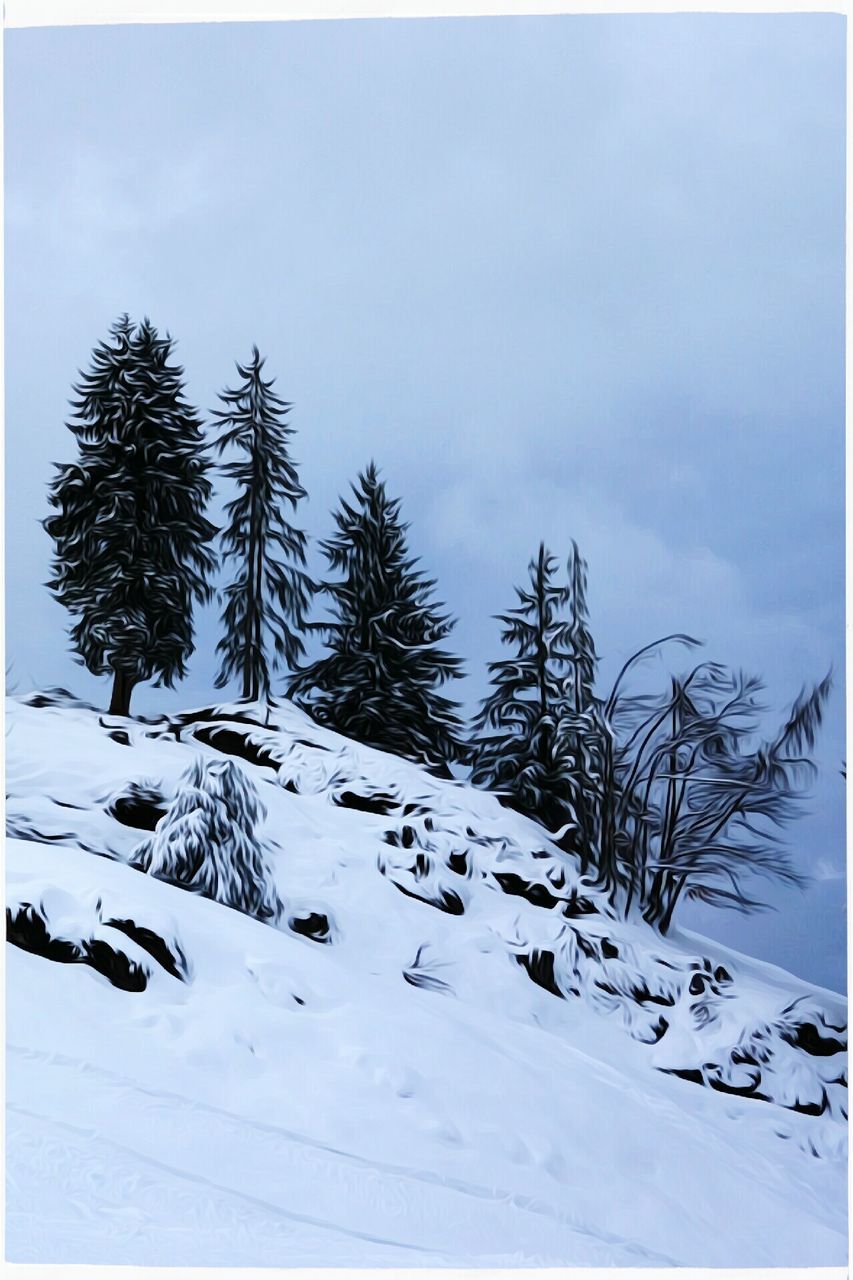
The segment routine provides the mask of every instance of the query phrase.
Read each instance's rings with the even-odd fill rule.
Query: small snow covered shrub
[[[233,761],[206,761],[199,757],[181,780],[178,793],[153,835],[137,847],[132,857],[132,865],[163,880],[185,887],[259,919],[277,918],[281,909],[264,846],[255,834],[256,825],[267,814],[252,780]]]

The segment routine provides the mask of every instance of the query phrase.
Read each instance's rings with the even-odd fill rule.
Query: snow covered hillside
[[[285,702],[269,712],[237,704],[151,721],[111,718],[55,693],[7,702],[7,1001],[7,1258],[16,1262],[327,1266],[662,1265],[726,1266],[843,1265],[846,1259],[846,1000],[694,935],[659,937],[641,922],[618,922],[538,825],[502,808],[494,798],[323,730]],[[278,902],[247,914],[158,878],[163,849],[140,851],[199,760],[234,763],[258,788],[266,853]]]

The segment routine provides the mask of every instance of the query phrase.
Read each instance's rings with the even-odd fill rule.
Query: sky
[[[470,673],[457,695],[471,708],[486,690],[485,663],[500,655],[495,613],[509,607],[541,538],[563,559],[574,537],[590,565],[589,599],[604,691],[627,656],[656,636],[683,630],[705,640],[707,657],[763,675],[770,732],[802,685],[835,669],[835,687],[817,753],[819,774],[805,817],[789,832],[793,857],[812,882],[807,891],[766,889],[775,911],[749,918],[687,905],[680,922],[839,990],[845,985],[844,790],[844,19],[837,16],[676,14],[56,28],[5,33],[7,658],[12,689],[61,684],[102,703],[109,691],[72,661],[65,613],[44,588],[52,547],[40,525],[53,464],[75,456],[66,423],[71,385],[118,314],[146,317],[175,337],[189,400],[207,416],[256,342],[292,411],[295,456],[310,496],[298,516],[314,539],[331,532],[331,511],[358,471],[374,457],[411,526],[410,541],[458,622],[453,639]],[[216,611],[198,616],[198,644],[187,680],[174,691],[137,689],[133,707],[142,713],[209,700],[215,668]],[[665,679],[663,659],[644,678]]]

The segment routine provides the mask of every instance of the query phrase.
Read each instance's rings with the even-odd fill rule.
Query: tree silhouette
[[[577,832],[577,817],[571,798],[574,759],[568,752],[569,742],[558,729],[564,713],[572,707],[572,622],[563,615],[571,596],[571,586],[556,583],[557,560],[543,544],[529,566],[530,588],[515,588],[520,604],[499,617],[502,641],[515,650],[514,655],[488,664],[493,688],[475,719],[473,783],[497,791],[510,806],[537,817],[562,840]]]
[[[324,636],[328,653],[296,674],[288,690],[315,719],[355,739],[440,770],[466,754],[457,706],[438,691],[443,684],[462,675],[460,660],[441,647],[454,624],[431,599],[435,582],[423,576],[407,547],[407,525],[400,520],[399,500],[389,498],[372,462],[353,487],[354,501],[342,500],[335,516],[336,533],[321,545],[331,570],[343,577],[323,583],[321,590],[329,600],[333,620],[315,625]]]
[[[204,515],[210,492],[200,419],[184,398],[182,368],[170,362],[173,343],[168,335],[162,339],[147,319],[137,326],[125,315],[111,329],[109,339],[94,348],[90,370],[75,384],[71,430],[77,440],[78,460],[57,466],[48,499],[57,512],[42,523],[54,542],[53,575],[47,586],[75,619],[69,633],[78,656],[92,674],[113,676],[111,713],[128,715],[134,685],[152,678],[169,687],[184,676],[193,645],[192,602],[210,599],[209,576],[216,562],[207,545],[216,531]]]
[[[615,757],[617,829],[622,833],[622,869],[629,883],[626,911],[635,895],[646,920],[665,933],[670,928],[677,905],[684,898],[747,912],[762,907],[747,886],[757,877],[798,885],[804,884],[782,843],[781,832],[796,816],[814,766],[806,753],[813,747],[831,685],[831,676],[799,695],[785,724],[770,741],[758,738],[761,681],[704,661],[683,677],[672,677],[666,695],[616,695],[610,710],[618,730]]]
[[[237,496],[226,505],[227,523],[221,534],[222,559],[236,563],[236,575],[224,589],[223,634],[216,649],[223,657],[215,685],[221,689],[236,674],[241,680],[243,698],[254,701],[269,695],[272,674],[282,663],[292,668],[305,650],[299,631],[303,628],[312,583],[304,569],[306,536],[286,520],[285,512],[306,496],[288,449],[293,430],[284,420],[291,406],[273,392],[273,380],[265,381],[262,376],[264,362],[255,346],[248,365],[236,364],[242,385],[219,394],[226,408],[214,412],[220,429],[216,444],[220,454],[232,448],[237,454],[223,466],[224,475],[237,484]]]

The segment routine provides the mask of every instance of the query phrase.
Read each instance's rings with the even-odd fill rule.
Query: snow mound
[[[846,1257],[846,1001],[696,936],[660,937],[639,919],[622,920],[541,827],[466,785],[341,738],[290,706],[225,705],[151,721],[115,720],[57,692],[9,702],[7,933],[10,943],[10,1254],[15,1260],[216,1265],[833,1265]],[[93,1170],[107,1167],[152,1190],[140,1200],[108,1180],[93,1206]],[[91,1209],[71,1223],[62,1205],[76,1197]],[[53,1143],[65,1152],[58,1170],[39,1155]]]

